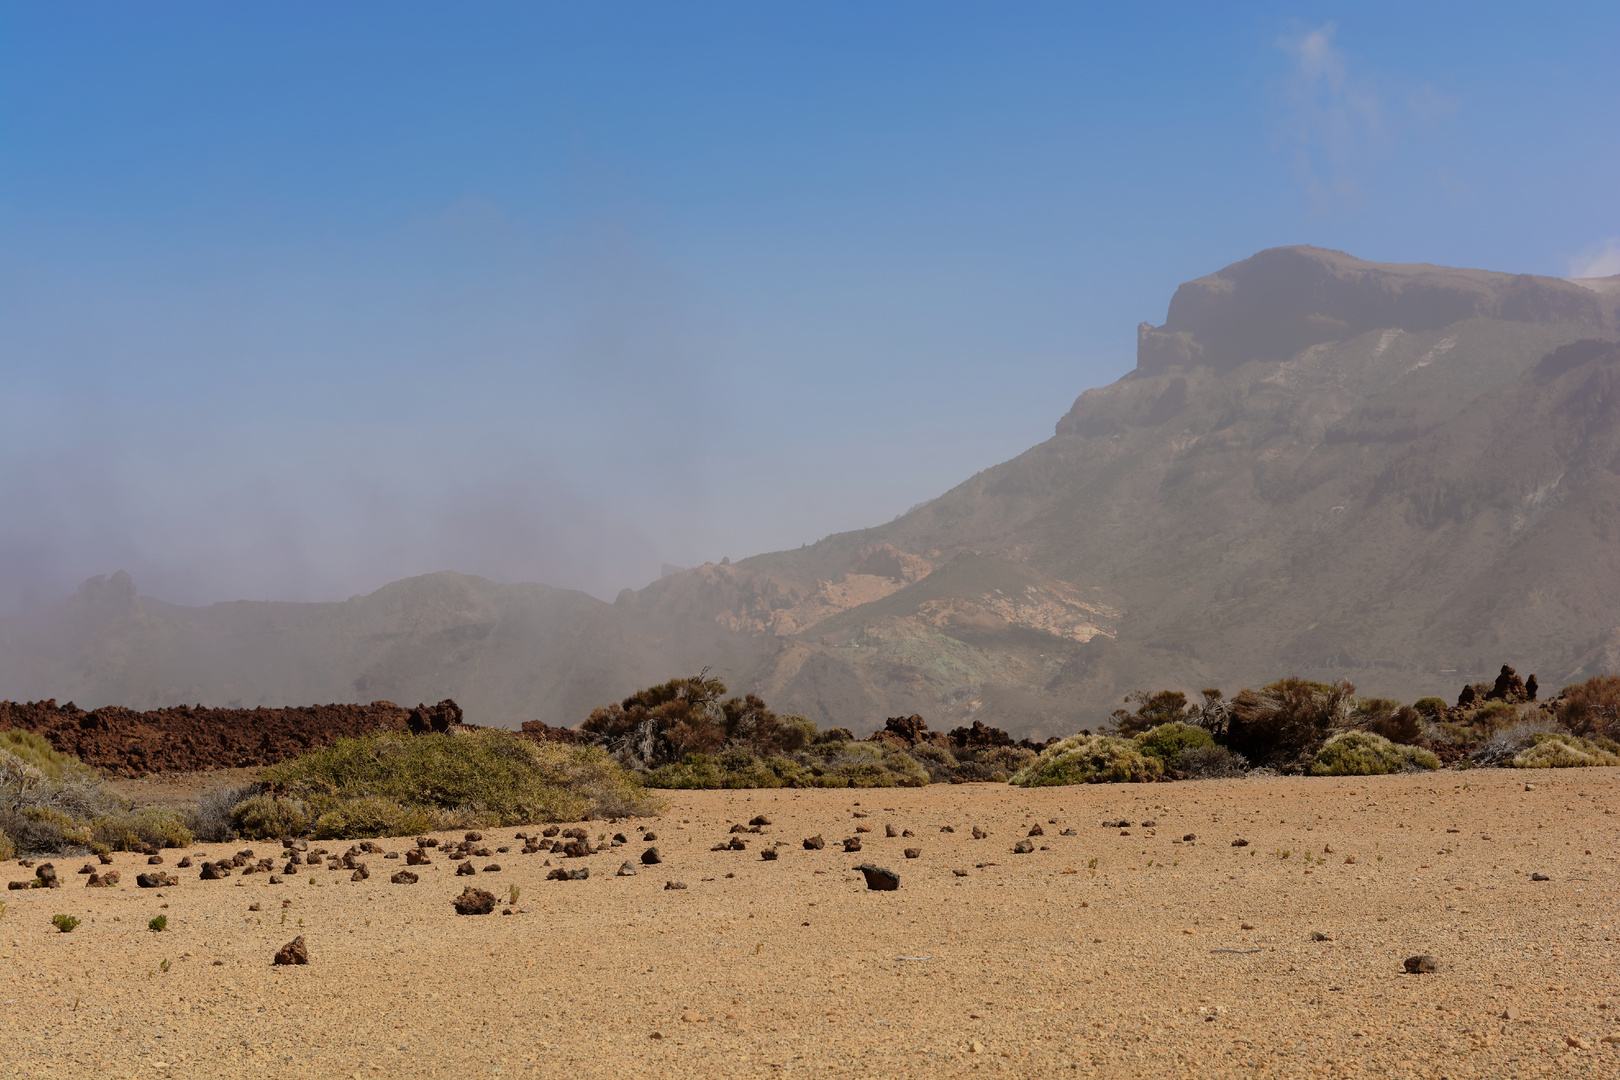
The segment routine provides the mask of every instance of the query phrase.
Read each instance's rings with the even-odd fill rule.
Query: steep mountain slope
[[[1267,251],[1178,289],[1163,327],[1140,326],[1137,369],[1112,385],[1083,393],[1049,440],[882,527],[830,537],[812,546],[674,574],[611,604],[539,585],[507,586],[449,573],[408,580],[342,604],[225,604],[186,610],[136,596],[127,578],[91,582],[58,613],[0,629],[0,696],[77,697],[81,704],[266,703],[458,698],[474,721],[576,723],[591,705],[708,664],[731,684],[824,722],[867,731],[887,716],[920,712],[939,724],[979,718],[1018,734],[1049,735],[1099,721],[1131,688],[1251,685],[1284,673],[1350,678],[1367,691],[1411,698],[1489,675],[1505,658],[1552,685],[1620,662],[1620,277],[1581,282],[1425,266],[1377,265],[1318,248]]]

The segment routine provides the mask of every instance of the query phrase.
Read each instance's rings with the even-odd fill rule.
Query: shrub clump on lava
[[[1011,778],[1013,785],[1030,787],[1094,783],[1147,782],[1163,779],[1165,772],[1162,762],[1156,757],[1143,752],[1135,741],[1107,735],[1076,735],[1052,745],[1040,753],[1036,759]]]
[[[1533,745],[1519,752],[1511,761],[1512,766],[1519,768],[1555,768],[1620,765],[1620,744],[1605,738],[1587,739],[1568,734],[1544,732],[1535,734]]]
[[[1308,770],[1311,775],[1343,776],[1352,775],[1380,775],[1422,769],[1439,769],[1439,759],[1430,751],[1418,747],[1396,743],[1378,734],[1368,731],[1347,731],[1328,739],[1312,760]]]
[[[319,838],[342,838],[409,834],[443,828],[508,826],[537,822],[640,815],[656,812],[658,804],[637,775],[621,767],[600,747],[540,743],[499,728],[411,735],[391,731],[338,740],[333,745],[264,769],[264,781],[304,802]],[[292,808],[277,808],[265,816],[291,815]]]

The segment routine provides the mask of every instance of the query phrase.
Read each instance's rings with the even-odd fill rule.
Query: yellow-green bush
[[[1042,751],[1036,759],[1011,778],[1011,783],[1020,786],[1049,786],[1091,783],[1145,782],[1163,779],[1164,769],[1159,759],[1143,752],[1134,741],[1106,735],[1076,735],[1056,743]]]
[[[139,850],[147,846],[163,848],[186,847],[193,843],[194,837],[180,812],[169,808],[147,807],[140,810],[117,812],[99,817],[91,824],[90,842],[115,850]]]
[[[1586,739],[1566,734],[1540,733],[1535,736],[1535,744],[1518,753],[1510,763],[1516,768],[1555,768],[1620,765],[1620,746],[1607,739]]]
[[[654,813],[660,808],[639,777],[621,767],[601,748],[541,744],[510,731],[482,729],[467,733],[431,733],[418,735],[384,732],[353,739],[341,739],[330,746],[265,769],[262,777],[304,801],[318,835],[345,838],[409,834],[436,827],[493,826]]]
[[[17,850],[15,844],[6,832],[0,830],[0,862],[7,861],[17,857]]]
[[[1327,741],[1312,760],[1308,771],[1313,775],[1380,775],[1416,769],[1438,769],[1440,760],[1431,752],[1418,747],[1395,743],[1375,733],[1363,731],[1348,731],[1335,736]]]
[[[236,832],[249,839],[278,839],[302,836],[311,827],[309,809],[302,799],[261,794],[248,797],[236,803],[230,810],[230,821]]]
[[[1215,741],[1209,732],[1200,727],[1179,721],[1173,721],[1153,728],[1136,736],[1134,740],[1137,746],[1143,753],[1156,758],[1166,767],[1174,766],[1184,749],[1195,749],[1213,746]]]
[[[39,771],[47,779],[53,781],[90,779],[98,776],[97,772],[73,756],[56,751],[45,738],[33,732],[11,729],[0,732],[0,751],[8,752]]]

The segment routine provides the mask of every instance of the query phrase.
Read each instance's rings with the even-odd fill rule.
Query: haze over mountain
[[[1485,677],[1506,660],[1550,687],[1620,666],[1620,275],[1581,280],[1361,261],[1336,251],[1273,248],[1177,289],[1163,326],[1139,326],[1137,369],[1111,385],[1081,393],[1048,440],[883,526],[831,536],[808,547],[674,573],[608,604],[579,592],[444,573],[408,579],[339,604],[240,602],[185,609],[140,595],[126,575],[92,579],[58,608],[13,619],[0,628],[0,696],[148,706],[186,702],[232,705],[457,698],[474,722],[577,724],[593,706],[699,667],[819,722],[870,731],[887,716],[920,712],[937,727],[979,718],[1020,735],[1057,735],[1101,720],[1130,689],[1251,686],[1286,674],[1351,679],[1365,692],[1411,699]]]

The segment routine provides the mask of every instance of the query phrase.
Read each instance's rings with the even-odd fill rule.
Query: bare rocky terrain
[[[524,854],[513,829],[486,832],[469,876],[442,852],[461,835],[439,834],[414,885],[389,882],[414,840],[381,841],[384,854],[360,852],[370,876],[305,863],[284,874],[278,845],[240,842],[164,851],[162,867],[127,852],[111,855],[120,886],[84,889],[78,859],[54,859],[63,888],[0,892],[0,993],[5,1075],[366,1077],[443,1075],[748,1077],[794,1075],[1613,1077],[1620,1065],[1620,769],[1481,770],[1358,778],[1271,778],[1025,790],[982,784],[905,789],[675,792],[663,817],[581,825],[598,855]],[[278,871],[199,880],[199,865],[251,847]],[[451,903],[469,884],[496,897],[493,914],[457,916]],[[176,779],[120,782],[137,801],[173,801]],[[897,871],[898,890],[868,891],[859,863]],[[176,874],[179,885],[143,890],[132,879],[151,868]],[[272,966],[273,955],[302,936],[309,963]],[[1437,972],[1406,974],[1405,960],[1433,956]],[[83,920],[70,934],[51,926],[58,912]],[[586,880],[546,880],[554,870],[585,868]],[[0,876],[23,880],[35,871],[10,862]],[[341,856],[346,841],[310,842]]]
[[[708,667],[735,691],[759,693],[776,708],[864,734],[890,716],[923,713],[945,729],[976,719],[1035,740],[1097,725],[1130,690],[1254,687],[1286,675],[1353,681],[1363,693],[1409,700],[1491,677],[1504,656],[1549,690],[1620,667],[1620,277],[1579,281],[1432,266],[1372,263],[1320,248],[1269,249],[1177,289],[1162,325],[1141,324],[1136,368],[1113,384],[1080,394],[1048,440],[885,525],[787,551],[677,573],[610,602],[537,584],[507,585],[447,572],[410,579],[337,604],[239,602],[184,609],[142,595],[124,574],[90,580],[63,605],[0,624],[0,697],[148,708],[198,702],[220,707],[456,698],[476,724],[574,726],[595,707],[644,686]]]

